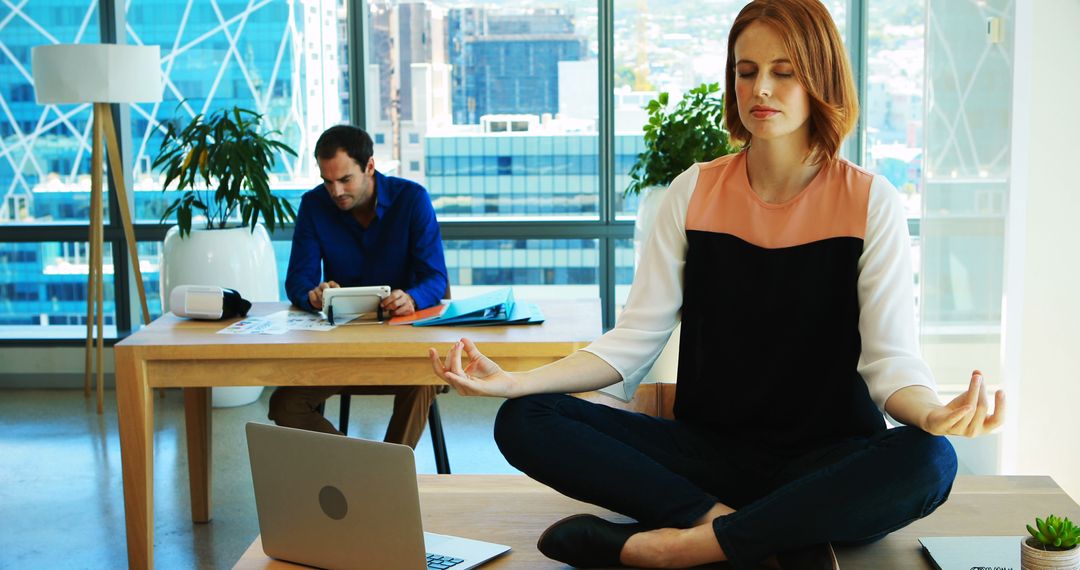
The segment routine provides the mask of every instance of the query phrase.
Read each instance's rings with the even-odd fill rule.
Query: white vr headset
[[[172,290],[169,297],[169,308],[176,316],[198,319],[214,320],[239,316],[246,316],[252,305],[249,301],[245,300],[236,290],[213,286],[189,285],[179,285]]]

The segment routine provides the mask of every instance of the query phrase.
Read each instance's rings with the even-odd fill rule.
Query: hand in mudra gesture
[[[471,339],[463,338],[450,348],[444,359],[440,359],[438,351],[430,347],[428,351],[435,374],[453,387],[459,394],[468,395],[511,397],[517,381],[512,374],[505,371],[496,363],[482,354]],[[464,367],[462,361],[463,352],[470,361]]]
[[[995,394],[995,408],[993,414],[988,414],[988,399],[985,386],[985,381],[980,371],[975,370],[972,374],[968,390],[944,405],[934,408],[928,413],[924,422],[924,430],[935,435],[960,435],[968,437],[975,437],[992,431],[1004,423],[1005,403],[1005,392],[999,389]]]

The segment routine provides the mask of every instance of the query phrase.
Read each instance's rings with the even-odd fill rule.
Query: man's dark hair
[[[370,136],[362,129],[349,125],[336,125],[323,132],[316,143],[314,153],[316,159],[327,160],[334,158],[340,150],[344,150],[362,169],[366,168],[369,160],[373,154],[373,142]]]

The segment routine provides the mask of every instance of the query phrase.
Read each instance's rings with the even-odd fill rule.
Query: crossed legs
[[[726,559],[734,568],[749,568],[773,554],[827,542],[840,543],[869,543],[932,512],[948,495],[956,470],[956,455],[946,440],[912,428],[898,428],[863,438],[854,438],[793,457],[776,454],[748,442],[680,422],[617,410],[564,395],[537,395],[506,401],[496,418],[495,439],[508,462],[532,477],[569,496],[632,517],[653,531],[637,533],[627,539],[619,558],[625,564],[647,567],[682,567]],[[560,441],[556,449],[549,442]]]

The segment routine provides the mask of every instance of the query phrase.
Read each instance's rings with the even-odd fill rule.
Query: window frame
[[[621,241],[633,239],[633,219],[618,219],[614,206],[616,193],[614,95],[614,0],[598,0],[598,80],[599,90],[598,153],[599,217],[587,220],[467,221],[440,221],[443,238],[447,240],[519,239],[597,239],[599,246],[598,275],[604,330],[610,329],[615,323],[616,249]],[[104,229],[105,242],[112,248],[115,282],[117,338],[108,340],[111,344],[129,335],[140,313],[120,220],[119,209],[109,176],[109,221]],[[368,57],[364,33],[368,28],[368,0],[347,0],[349,60],[349,115],[358,126],[366,126],[366,73]],[[848,0],[847,43],[856,78],[860,101],[866,96],[866,31],[869,0]],[[0,242],[80,242],[86,240],[86,226],[77,224],[14,224],[0,227]],[[114,0],[101,0],[98,7],[102,43],[123,43],[126,26],[125,3]],[[126,105],[113,105],[118,139],[125,165],[125,180],[131,180],[132,117]],[[861,116],[855,132],[846,143],[846,155],[859,165],[864,162],[865,119]],[[50,346],[81,345],[86,339],[33,340],[29,339],[0,339],[0,346]],[[136,224],[133,228],[137,242],[162,241],[169,227],[158,224]],[[272,240],[291,240],[292,227],[287,225],[273,232]],[[908,221],[914,236],[918,233],[918,219]]]

